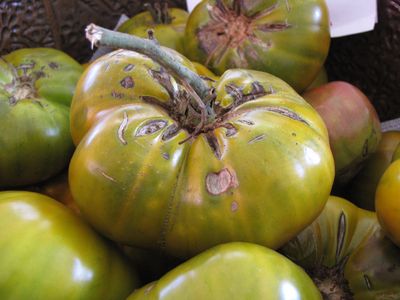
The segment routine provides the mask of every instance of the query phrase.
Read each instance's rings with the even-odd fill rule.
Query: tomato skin
[[[196,136],[186,142],[180,143],[188,137],[188,132],[182,129],[169,139],[164,140],[163,135],[175,121],[160,107],[136,100],[110,101],[105,98],[103,103],[114,105],[103,117],[99,114],[97,120],[78,145],[70,164],[69,177],[72,195],[83,215],[95,228],[113,240],[123,244],[145,248],[160,249],[174,256],[189,257],[219,243],[233,241],[247,241],[277,248],[310,223],[321,211],[330,192],[333,179],[333,159],[329,148],[326,128],[317,112],[288,85],[276,77],[262,72],[237,69],[228,71],[214,84],[217,95],[215,103],[227,108],[233,101],[233,96],[227,92],[226,86],[235,85],[248,94],[257,82],[271,93],[241,104],[227,119],[237,131],[234,135],[228,135],[228,129],[222,126]],[[149,82],[137,80],[136,87],[159,96],[160,101],[169,102],[168,94],[154,81]],[[145,134],[144,125],[156,121],[163,125],[153,133]],[[219,145],[219,154],[211,146],[206,134],[215,136],[215,143]],[[110,90],[103,88],[93,89],[92,95],[110,94]],[[143,67],[137,59],[134,69],[139,70]],[[123,69],[130,62],[126,61],[117,67]],[[277,221],[282,219],[292,220],[282,224]],[[111,61],[102,60],[103,65],[107,63],[114,67]],[[141,96],[133,90],[131,95]],[[81,99],[75,98],[77,107]],[[116,79],[118,83],[121,79],[119,73]],[[119,83],[111,84],[115,89]],[[85,94],[85,100],[89,98],[89,94]]]
[[[294,239],[282,248],[282,252],[294,261],[307,270],[314,269],[318,270],[322,267],[332,268],[339,265],[348,284],[355,300],[384,299],[397,299],[400,295],[400,249],[389,240],[385,236],[374,212],[361,209],[342,198],[331,196],[328,201],[323,211],[317,219]]]
[[[86,133],[97,121],[102,119],[106,114],[116,108],[129,103],[141,102],[140,97],[144,95],[154,97],[162,101],[166,101],[168,97],[166,90],[151,77],[151,70],[159,71],[162,67],[146,56],[133,51],[121,50],[117,50],[103,56],[90,64],[80,78],[77,84],[76,91],[72,100],[70,116],[71,135],[75,145],[77,145]],[[169,50],[180,63],[192,70],[195,71],[195,67],[189,60],[173,50]],[[131,84],[127,85],[123,83],[125,78],[129,78]]]
[[[1,120],[0,125],[0,146],[2,150],[0,154],[0,188],[12,187],[33,184],[44,180],[56,174],[66,167],[74,149],[71,138],[69,127],[69,107],[75,87],[77,81],[82,72],[82,67],[74,60],[63,52],[48,48],[34,48],[32,49],[21,49],[4,56],[0,63],[0,116]]]
[[[328,11],[325,2],[320,0],[292,1],[281,0],[277,1],[244,0],[239,2],[227,0],[218,1],[214,0],[200,2],[191,13],[186,26],[185,35],[185,54],[189,59],[203,64],[218,75],[229,69],[236,68],[243,68],[264,71],[275,75],[290,84],[296,91],[301,92],[310,85],[323,65],[328,53],[330,42]],[[235,4],[238,8],[234,8]]]
[[[392,241],[400,247],[400,195],[400,160],[397,159],[389,165],[389,166],[385,171],[379,181],[376,192],[375,199],[376,212],[380,223],[385,231]]]
[[[321,115],[328,129],[330,144],[335,162],[335,185],[342,187],[348,183],[359,171],[365,161],[370,155],[376,151],[381,138],[380,120],[375,109],[365,94],[355,86],[347,82],[341,81],[333,81],[303,93],[302,95]]]
[[[13,191],[0,192],[0,227],[8,229],[0,231],[0,264],[2,271],[0,275],[0,294],[2,298],[11,299],[124,299],[138,284],[135,273],[127,265],[121,254],[103,239],[73,213],[56,201],[46,196],[37,193]]]
[[[345,198],[349,200],[361,208],[375,211],[375,195],[378,184],[381,177],[394,158],[394,154],[396,147],[400,142],[400,131],[388,131],[382,133],[381,141],[379,143],[376,151],[366,160],[361,169],[346,187]]]
[[[183,54],[184,34],[186,24],[189,14],[187,11],[177,8],[169,8],[168,11],[169,16],[172,20],[168,23],[159,22],[152,17],[149,11],[142,12],[134,16],[119,26],[116,30],[124,33],[128,33],[143,38],[148,38],[148,29],[154,29],[154,36],[161,45],[175,50]]]
[[[229,243],[214,247],[185,262],[166,274],[157,281],[149,284],[129,295],[128,300],[141,299],[254,299],[269,299],[273,300],[304,299],[312,300],[317,299],[322,299],[318,290],[312,281],[302,269],[283,256],[276,252],[258,245],[246,243]]]

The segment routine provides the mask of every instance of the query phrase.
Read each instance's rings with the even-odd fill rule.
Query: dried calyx
[[[12,81],[2,87],[9,95],[8,97],[10,105],[15,105],[19,101],[25,99],[32,99],[38,96],[37,95],[35,84],[36,80],[37,80],[45,75],[42,71],[32,71],[35,66],[35,62],[31,62],[22,64],[17,67],[12,66],[10,63],[6,62],[13,75]],[[22,70],[22,75],[18,75],[18,70]]]
[[[144,5],[145,9],[147,9],[151,15],[153,19],[153,21],[157,24],[169,24],[172,22],[173,18],[170,14],[168,8],[168,3],[166,2],[161,3],[159,2],[155,2],[154,4],[146,3]]]
[[[260,19],[272,14],[277,8],[277,3],[263,10],[248,16],[244,11],[244,5],[243,0],[234,0],[231,7],[227,6],[224,1],[216,0],[214,5],[207,5],[210,18],[209,22],[207,23],[197,31],[197,34],[201,47],[207,55],[205,65],[212,63],[217,65],[229,49],[236,49],[241,61],[240,65],[246,65],[245,51],[252,53],[251,49],[243,49],[244,43],[247,39],[267,51],[272,46],[271,42],[260,39],[255,31],[270,32],[282,31],[291,27],[291,26],[286,20],[260,23]],[[251,54],[254,56],[257,54]]]
[[[265,95],[274,93],[273,89],[266,90],[259,82],[255,81],[251,84],[251,89],[249,93],[244,93],[244,89],[232,83],[225,86],[225,90],[233,99],[232,103],[227,107],[223,107],[216,101],[216,93],[214,89],[210,87],[208,97],[201,99],[191,87],[183,81],[178,85],[173,85],[173,79],[169,72],[162,67],[159,71],[151,70],[150,75],[169,93],[169,102],[161,102],[156,98],[148,96],[143,96],[142,100],[146,102],[158,105],[168,112],[171,118],[175,120],[179,127],[184,129],[191,134],[192,137],[202,133],[207,133],[219,127],[223,127],[227,129],[227,135],[232,134],[235,130],[232,124],[227,122],[235,108],[244,103],[256,99]]]
[[[167,111],[171,117],[175,120],[179,128],[185,129],[189,134],[189,139],[201,133],[206,133],[218,127],[226,127],[231,134],[232,128],[226,122],[230,115],[229,114],[233,109],[243,103],[273,92],[273,90],[265,90],[263,86],[257,82],[253,82],[251,92],[245,94],[242,88],[232,84],[226,86],[226,92],[232,96],[233,100],[232,104],[228,107],[222,107],[217,103],[215,103],[216,95],[214,88],[210,87],[208,80],[204,80],[201,76],[179,63],[173,55],[160,47],[157,42],[151,39],[144,39],[129,35],[108,30],[92,24],[86,28],[86,36],[92,44],[134,50],[146,55],[158,62],[163,67],[158,70],[151,70],[150,75],[163,86],[169,95],[170,101],[167,103],[161,101],[156,98],[143,95],[142,99],[147,102],[158,105]],[[175,84],[171,74],[173,74],[179,84]]]
[[[324,300],[349,300],[353,299],[353,294],[350,289],[348,281],[344,278],[344,266],[347,259],[344,259],[342,263],[337,264],[337,265],[330,268],[322,265],[313,268],[307,271],[320,291],[322,296]]]

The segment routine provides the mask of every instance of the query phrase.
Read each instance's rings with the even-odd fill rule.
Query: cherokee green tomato
[[[72,195],[84,217],[98,230],[111,239],[132,246],[162,250],[172,255],[184,257],[192,256],[214,245],[231,241],[248,241],[274,248],[279,247],[312,222],[322,209],[330,193],[334,174],[332,153],[329,148],[327,130],[319,114],[286,83],[274,76],[263,72],[239,69],[229,70],[215,82],[210,82],[215,97],[208,101],[209,118],[201,122],[201,114],[188,87],[155,62],[141,55],[120,51],[109,55],[92,64],[80,80],[72,109],[71,125],[75,126],[79,143],[70,164],[69,178]],[[111,98],[113,93],[121,94],[121,98]],[[90,123],[90,114],[96,119]]]
[[[225,299],[280,300],[303,299],[312,300],[322,299],[321,294],[306,273],[298,266],[277,252],[258,245],[247,243],[230,243],[221,245],[208,250],[185,262],[166,274],[158,280],[147,285],[137,290],[129,296],[127,300],[152,299],[166,300],[171,299]]]
[[[41,194],[29,192],[8,192],[0,192],[0,259],[0,298],[6,299],[125,299],[138,285],[135,273],[129,267],[122,255],[73,213],[61,204],[50,198]]]
[[[69,128],[69,107],[75,87],[82,70],[80,64],[61,51],[49,48],[34,48],[14,51],[0,59],[0,150],[0,188],[11,187],[33,184],[44,180],[56,174],[66,167],[74,149]]]
[[[305,269],[314,280],[326,299],[352,299],[359,300],[396,299],[400,298],[400,248],[396,247],[385,235],[380,226],[375,213],[361,209],[342,198],[331,196],[320,216],[308,227],[289,243],[283,247],[282,252]]]
[[[154,36],[161,45],[171,48],[181,53],[183,52],[184,37],[184,33],[189,13],[184,10],[177,8],[172,8],[162,7],[157,4],[149,7],[149,11],[142,12],[134,16],[119,26],[117,30],[121,32],[132,34],[140,37],[147,38],[148,36],[148,30],[151,29],[154,31]]]
[[[303,1],[285,0],[244,0],[240,1],[224,0],[207,0],[199,3],[191,13],[187,22],[185,33],[185,53],[188,58],[203,64],[220,76],[226,69],[237,68],[253,69],[268,72],[275,75],[290,84],[296,91],[301,92],[310,85],[317,75],[324,63],[328,53],[330,42],[328,11],[324,0],[307,0]]]

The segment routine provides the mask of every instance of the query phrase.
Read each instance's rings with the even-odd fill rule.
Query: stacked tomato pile
[[[113,31],[93,25],[88,26],[86,34],[92,45],[114,47],[113,51],[83,66],[61,51],[47,48],[21,49],[3,56],[0,61],[0,217],[0,298],[6,299],[198,299],[400,299],[400,132],[381,132],[380,121],[368,98],[357,87],[342,81],[328,82],[324,67],[330,44],[328,11],[323,0],[292,1],[203,0],[191,13],[161,5],[148,6],[148,11],[135,16]]]

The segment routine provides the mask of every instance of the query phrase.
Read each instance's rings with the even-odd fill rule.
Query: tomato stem
[[[91,23],[86,29],[86,36],[92,45],[101,46],[106,46],[114,48],[123,48],[139,52],[148,56],[159,63],[166,68],[171,70],[184,81],[187,82],[201,99],[205,99],[209,94],[210,88],[202,78],[196,73],[179,63],[173,55],[159,45],[155,40],[145,39],[129,34],[109,30]]]

